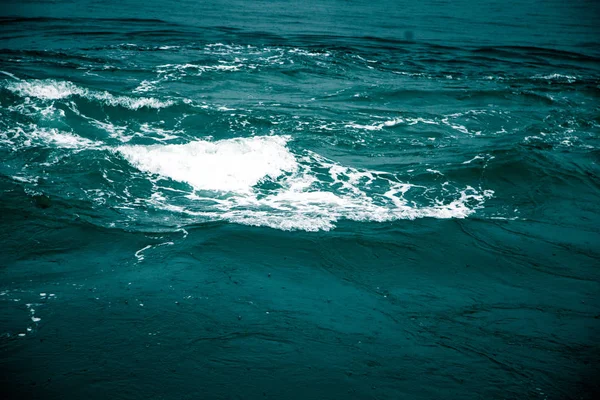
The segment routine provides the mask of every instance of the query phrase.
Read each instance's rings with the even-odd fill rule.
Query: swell
[[[84,48],[80,50],[27,50],[4,48],[0,51],[6,57],[0,63],[4,68],[15,69],[27,62],[33,68],[40,67],[39,62],[52,63],[56,68],[87,71],[94,70],[102,71],[108,69],[125,73],[134,71],[161,74],[160,63],[142,65],[118,56],[119,51],[128,54],[153,52],[163,55],[175,53],[187,58],[185,62],[178,64],[169,64],[174,67],[197,66],[202,73],[202,67],[223,63],[234,65],[242,72],[252,73],[268,69],[280,74],[317,75],[342,81],[349,75],[362,80],[377,73],[386,74],[385,80],[415,82],[430,80],[442,80],[452,84],[447,90],[454,91],[462,89],[479,90],[473,83],[488,87],[490,91],[514,89],[516,84],[528,89],[546,88],[555,91],[562,87],[582,88],[592,92],[598,89],[599,80],[597,65],[593,68],[582,64],[553,66],[541,61],[523,68],[523,60],[490,58],[464,54],[451,58],[431,58],[426,49],[422,52],[426,57],[409,56],[392,58],[383,52],[367,53],[346,48],[324,47],[299,48],[291,45],[254,47],[250,45],[207,44],[167,45],[139,45],[123,43],[114,45]],[[194,54],[199,52],[203,58],[190,58],[186,53]]]
[[[513,60],[545,62],[552,61],[567,61],[590,64],[594,64],[600,61],[600,56],[593,54],[597,43],[585,43],[576,50],[537,46],[496,45],[483,47],[466,45],[460,46],[444,44],[434,41],[427,41],[393,37],[361,34],[354,35],[313,33],[276,33],[272,31],[246,29],[211,23],[184,23],[158,18],[101,18],[79,17],[66,18],[11,16],[0,17],[5,33],[28,33],[30,25],[36,25],[36,30],[59,36],[86,35],[90,37],[112,35],[116,38],[146,40],[152,38],[162,42],[172,40],[180,44],[192,44],[205,41],[207,37],[230,43],[241,43],[254,45],[277,46],[323,47],[326,42],[328,50],[347,50],[369,54],[399,52],[408,55],[417,53],[464,56],[492,56],[497,59],[506,61]],[[78,25],[77,31],[72,29],[72,25]]]
[[[597,146],[598,120],[591,103],[598,96],[598,79],[586,59],[569,52],[509,47],[477,49],[440,46],[403,40],[337,37],[333,45],[323,44],[328,35],[304,36],[299,47],[293,38],[234,30],[227,34],[245,38],[241,43],[180,41],[182,30],[158,24],[150,29],[138,25],[130,41],[73,49],[42,51],[5,49],[7,77],[0,84],[2,153],[13,162],[1,172],[34,199],[44,195],[52,197],[56,208],[73,211],[102,226],[135,227],[157,225],[174,229],[191,223],[223,221],[284,229],[329,230],[342,221],[389,222],[422,218],[528,218],[546,212],[548,199],[565,199],[577,192],[588,201],[598,195],[598,183],[588,159]],[[151,39],[160,31],[168,37],[164,46]],[[544,67],[542,61],[550,58],[564,60]],[[580,69],[560,66],[563,62],[582,64]]]
[[[593,166],[583,161],[577,164],[570,164],[566,155],[548,148],[534,149],[523,144],[477,148],[479,155],[450,153],[448,160],[467,160],[444,162],[443,153],[438,153],[442,158],[430,167],[415,168],[409,161],[401,169],[386,162],[384,170],[397,170],[395,174],[377,172],[383,179],[378,185],[404,181],[416,186],[402,197],[425,208],[428,201],[444,194],[446,182],[450,182],[457,192],[465,184],[494,189],[495,195],[478,214],[480,218],[500,216],[504,218],[532,218],[550,200],[568,199],[575,193],[583,202],[598,196],[600,184]],[[109,225],[119,220],[125,221],[145,210],[153,209],[157,219],[142,217],[141,226],[154,223],[161,218],[155,207],[171,212],[183,206],[189,211],[170,221],[176,226],[185,225],[198,218],[211,222],[218,214],[189,210],[191,203],[168,195],[169,191],[192,194],[189,188],[184,184],[187,178],[154,169],[153,164],[141,164],[119,157],[115,157],[115,148],[102,143],[96,145],[78,139],[76,143],[52,140],[40,143],[46,155],[45,171],[39,170],[37,178],[10,178],[18,185],[24,185],[34,199],[38,193],[46,193],[58,201],[53,204],[58,207],[77,209],[77,213],[90,216],[90,222],[97,221],[102,225]],[[315,157],[307,171],[332,170],[346,171],[345,167],[304,152],[294,146],[296,159]],[[233,222],[281,225],[289,216],[269,222],[254,220],[259,214],[230,214]],[[155,173],[176,179],[170,183],[164,180],[159,186],[169,187],[168,192],[152,189],[158,183]],[[28,172],[36,176],[36,163],[44,163],[39,146]],[[345,182],[372,172],[361,170],[350,170],[350,174],[338,182]],[[267,195],[281,183],[260,184]],[[254,186],[264,173],[260,172],[241,188]],[[73,198],[75,185],[85,188],[86,195]],[[376,220],[385,220],[392,218],[378,208]],[[147,160],[154,163],[162,153],[149,153]],[[158,192],[157,203],[142,202],[136,205],[139,199],[153,199]],[[116,214],[112,217],[101,210],[107,206]],[[324,175],[317,175],[321,185],[327,182]],[[62,178],[68,172],[76,181]],[[356,203],[360,208],[369,209],[370,205]],[[123,214],[122,207],[134,209]],[[277,152],[289,152],[283,148],[277,148]],[[4,175],[9,176],[15,172],[5,171]],[[26,157],[28,153],[20,153],[19,158]],[[122,190],[132,192],[124,196]],[[14,165],[28,163],[24,160]],[[58,162],[52,161],[59,154]],[[329,229],[327,223],[321,228]],[[161,149],[151,146],[146,149]],[[428,192],[427,198],[420,196]],[[424,193],[419,187],[427,188]],[[144,169],[152,174],[146,175]],[[426,211],[423,216],[431,215]]]
[[[165,20],[150,18],[133,18],[129,17],[123,18],[92,18],[74,17],[68,18],[46,17],[36,17],[14,16],[15,17],[8,16],[0,17],[0,22],[5,23],[11,23],[20,24],[24,22],[37,22],[41,23],[52,22],[88,22],[92,21],[111,22],[123,23],[162,24],[174,24]]]
[[[496,55],[504,58],[513,57],[517,57],[521,59],[534,58],[549,58],[559,60],[591,61],[596,62],[600,61],[599,57],[579,52],[543,47],[527,46],[487,46],[471,50],[475,53]]]

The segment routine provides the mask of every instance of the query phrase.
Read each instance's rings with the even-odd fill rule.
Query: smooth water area
[[[2,398],[356,399],[584,399],[597,397],[600,372],[600,167],[600,8],[592,1],[534,1],[528,2],[309,0],[179,2],[175,1],[2,1],[0,19],[0,353]]]

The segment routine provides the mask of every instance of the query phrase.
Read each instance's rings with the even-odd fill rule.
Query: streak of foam
[[[79,149],[98,148],[102,147],[103,143],[90,140],[70,132],[61,131],[55,128],[49,128],[39,127],[34,124],[27,126],[16,126],[0,132],[0,142],[5,143],[14,150],[21,148],[37,146],[55,147],[75,150]]]
[[[370,116],[377,119],[375,122],[360,122],[354,121],[346,122],[344,127],[356,130],[369,131],[379,131],[398,126],[410,126],[419,124],[428,125],[434,125],[442,127],[447,127],[454,131],[457,131],[463,134],[475,136],[484,134],[495,135],[508,132],[502,125],[510,123],[511,116],[506,112],[494,110],[490,110],[473,109],[466,111],[430,117],[431,118],[403,116],[389,119],[381,116]],[[318,127],[320,129],[329,128],[324,124]],[[487,129],[483,129],[475,130],[482,126]],[[501,129],[497,130],[497,125],[501,125]]]
[[[555,74],[543,75],[536,75],[532,77],[532,79],[541,80],[545,80],[551,82],[560,82],[573,83],[577,81],[577,77],[575,76],[559,74],[560,73],[553,73]]]
[[[492,197],[493,191],[469,187],[451,190],[444,186],[444,195],[428,197],[423,195],[431,189],[400,181],[398,176],[383,171],[363,170],[341,165],[307,149],[296,155],[288,148],[289,136],[261,136],[214,141],[197,141],[179,145],[121,146],[116,151],[138,169],[149,174],[154,183],[158,178],[187,183],[192,189],[182,203],[182,196],[171,197],[166,191],[156,192],[146,201],[157,208],[186,215],[200,221],[223,220],[247,225],[262,226],[285,230],[304,230],[308,231],[331,230],[339,220],[370,221],[379,222],[428,217],[437,218],[466,218],[482,206],[486,199]]]
[[[386,128],[394,127],[398,125],[413,125],[420,124],[439,125],[440,123],[434,120],[418,117],[419,118],[409,117],[396,118],[380,122],[376,122],[371,124],[359,124],[355,122],[350,122],[345,125],[346,128],[351,128],[363,130],[375,131],[379,131]]]
[[[116,96],[108,92],[100,92],[80,87],[69,81],[58,81],[50,79],[44,80],[33,80],[10,81],[6,85],[7,89],[23,97],[33,97],[42,100],[57,100],[77,96],[92,100],[99,101],[107,105],[114,106],[119,106],[135,110],[146,107],[158,109],[168,107],[174,104],[172,100],[163,101],[153,98],[141,97],[137,98],[125,96]]]
[[[12,78],[16,80],[18,80],[20,79],[11,73],[4,71],[0,71],[0,73],[1,73]]]
[[[155,248],[163,246],[169,246],[174,245],[174,242],[171,241],[165,242],[154,245],[148,245],[140,249],[133,254],[136,258],[138,262],[144,261],[145,257],[144,252],[152,248]]]
[[[407,122],[401,118],[396,118],[398,119],[388,120],[383,122],[370,124],[367,125],[359,124],[352,122],[345,125],[347,128],[362,129],[366,130],[375,131],[381,130],[385,127],[391,127]]]
[[[309,51],[301,48],[263,47],[248,46],[218,43],[214,43],[195,50],[200,50],[206,62],[188,63],[177,64],[173,63],[159,65],[155,68],[156,78],[142,80],[134,90],[135,93],[147,92],[158,88],[163,82],[178,81],[185,78],[196,78],[206,73],[226,73],[244,71],[250,71],[266,67],[279,66],[286,64],[307,63],[326,68],[335,58],[334,53],[327,51]],[[376,62],[371,60],[365,60],[370,63]]]
[[[239,58],[230,63],[221,62],[221,64],[211,65],[204,65],[187,63],[185,64],[166,64],[157,66],[156,70],[157,78],[152,80],[142,80],[139,84],[133,91],[135,93],[143,93],[154,90],[164,82],[169,81],[176,81],[187,76],[200,76],[206,72],[215,71],[229,72],[238,71],[245,66],[239,62]],[[246,66],[251,69],[256,67],[252,65]]]

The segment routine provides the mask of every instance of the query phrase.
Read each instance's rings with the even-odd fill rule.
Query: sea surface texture
[[[10,1],[0,4],[0,399],[598,399],[600,360],[600,6],[593,0],[472,1],[260,0],[177,1]]]

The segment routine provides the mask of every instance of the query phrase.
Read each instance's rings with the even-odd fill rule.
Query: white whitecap
[[[271,136],[234,139],[213,142],[201,140],[179,145],[121,146],[117,151],[138,169],[189,184],[197,190],[206,190],[232,192],[248,192],[264,178],[275,178],[286,172],[294,171],[297,166],[295,159],[285,145],[289,138],[285,136]]]
[[[120,106],[135,110],[141,108],[163,108],[171,106],[174,102],[170,100],[163,101],[155,98],[141,97],[116,96],[106,91],[96,91],[78,86],[71,82],[67,81],[60,81],[49,79],[43,80],[34,79],[30,80],[11,81],[6,84],[6,88],[22,97],[31,97],[43,100],[57,100],[67,98],[73,96],[79,96],[91,100],[99,101],[105,104],[113,106]]]
[[[573,83],[577,81],[577,77],[576,76],[560,74],[558,73],[553,73],[555,74],[541,75],[536,75],[532,77],[532,79],[543,80],[545,80],[553,82],[562,82]]]
[[[287,136],[262,136],[212,141],[197,141],[179,145],[121,146],[116,151],[137,168],[151,175],[156,183],[156,176],[187,183],[196,190],[185,196],[189,202],[182,204],[180,195],[176,204],[171,201],[167,192],[155,192],[145,201],[160,209],[193,217],[201,221],[223,220],[247,225],[264,226],[285,230],[330,230],[341,220],[382,222],[426,217],[439,218],[465,218],[477,210],[494,192],[469,187],[458,189],[444,199],[424,197],[418,193],[431,191],[429,189],[401,181],[399,177],[384,171],[362,170],[342,165],[308,150],[295,154],[287,145],[291,138]],[[275,185],[266,189],[258,184],[271,180]],[[406,197],[416,191],[416,196]]]
[[[100,142],[88,139],[71,132],[60,131],[59,129],[41,127],[31,124],[28,126],[18,126],[10,128],[0,133],[0,142],[4,142],[15,150],[21,148],[40,146],[78,150],[93,148],[100,148],[104,145]]]

